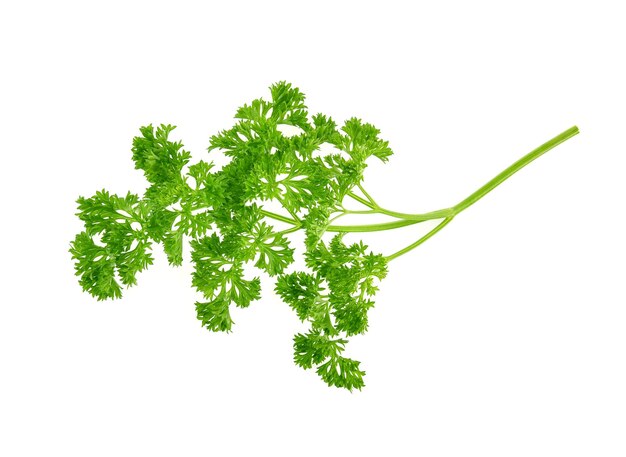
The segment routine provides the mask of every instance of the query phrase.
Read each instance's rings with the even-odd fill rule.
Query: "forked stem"
[[[578,126],[573,126],[524,156],[497,175],[469,196],[457,204],[450,208],[429,213],[422,215],[413,215],[422,217],[442,214],[446,214],[442,222],[420,239],[391,255],[386,257],[388,261],[396,258],[410,251],[424,242],[444,227],[458,214],[475,203],[507,179],[533,161],[550,150],[579,133]],[[396,213],[398,218],[401,214]]]
[[[386,209],[379,206],[359,183],[358,187],[366,197],[366,199],[352,192],[347,193],[351,198],[369,208],[372,211],[352,211],[346,210],[334,219],[346,214],[368,213],[376,213],[391,216],[399,220],[389,222],[357,225],[329,225],[325,231],[332,232],[370,232],[388,230],[407,226],[430,220],[443,219],[441,223],[418,240],[386,258],[392,260],[420,245],[448,224],[455,216],[475,203],[521,169],[545,153],[579,133],[578,126],[573,126],[530,152],[508,167],[462,201],[451,207],[421,214],[407,214]],[[263,210],[261,210],[262,215],[294,225],[294,231],[301,227],[301,221],[297,220],[295,215],[291,213],[293,218]]]
[[[419,239],[413,243],[398,251],[393,254],[386,256],[386,260],[389,261],[394,259],[410,251],[420,245],[431,237],[452,221],[453,217],[446,218],[430,231]]]

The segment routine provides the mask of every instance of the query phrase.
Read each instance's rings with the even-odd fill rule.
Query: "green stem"
[[[443,210],[436,211],[422,215],[414,215],[422,217],[431,215],[448,213],[443,221],[433,229],[415,242],[391,255],[386,257],[388,261],[392,260],[410,251],[424,242],[452,221],[453,217],[479,200],[492,190],[518,171],[539,157],[560,144],[579,133],[578,127],[573,126],[532,151],[508,167],[469,196],[457,204],[450,208]],[[401,213],[397,213],[396,217],[400,217]]]
[[[452,221],[453,217],[446,218],[434,228],[425,235],[413,243],[398,251],[393,254],[386,256],[386,260],[390,261],[410,251],[420,245],[427,240]]]
[[[453,217],[456,213],[453,208],[448,208],[420,214],[410,214],[398,212],[387,210],[383,208],[379,208],[378,212],[382,214],[394,217],[400,219],[408,220],[417,222],[421,222],[431,220],[444,218],[449,217]]]
[[[348,192],[347,196],[349,196],[358,202],[372,209],[374,209],[378,210],[379,208],[375,205],[369,201],[357,195],[352,192]]]
[[[355,214],[378,214],[379,212],[375,210],[371,209],[369,210],[346,210],[342,211],[342,215]]]
[[[289,228],[276,233],[276,235],[283,235],[295,232],[301,229],[301,227],[299,226],[294,226],[290,228]],[[271,234],[270,236],[272,236]]]
[[[376,207],[378,207],[378,205],[374,199],[371,196],[364,188],[360,182],[358,183],[357,184],[358,188],[360,189],[364,196],[368,199],[370,203]]]
[[[514,174],[539,157],[555,147],[579,133],[578,126],[573,126],[532,151],[508,167],[472,194],[451,208],[456,215],[473,204]]]
[[[283,199],[279,197],[278,200],[281,204],[289,213],[296,222],[299,223],[301,222],[297,215],[291,210],[287,207]]]
[[[260,213],[265,216],[283,222],[297,226],[301,226],[299,222],[286,216],[285,216],[265,210],[261,209]]]
[[[354,225],[331,225],[327,227],[326,231],[331,232],[368,232],[381,231],[393,229],[407,226],[419,223],[421,221],[403,220],[374,224]]]
[[[379,213],[401,219],[417,221],[424,221],[444,218],[453,217],[479,200],[492,190],[514,174],[539,157],[560,144],[579,133],[578,127],[573,126],[529,153],[508,167],[488,182],[465,199],[453,206],[452,207],[421,214],[412,214],[397,212],[383,208],[351,192],[347,194],[355,200],[365,205]]]
[[[388,230],[411,225],[428,220],[439,219],[444,219],[439,225],[417,241],[387,258],[391,260],[414,248],[425,241],[449,223],[456,215],[476,202],[515,173],[539,157],[560,144],[579,133],[578,127],[574,126],[535,149],[508,167],[465,199],[452,207],[421,214],[411,214],[396,212],[379,207],[373,200],[369,201],[351,192],[347,195],[371,209],[373,212],[392,216],[401,220],[383,223],[359,225],[331,225],[326,229],[330,232],[368,232]],[[261,209],[262,214],[268,217],[291,224],[298,228],[302,227],[300,221]]]
[[[388,230],[411,225],[412,225],[421,221],[409,220],[400,220],[385,223],[358,225],[329,225],[326,230],[329,232],[370,232]],[[260,213],[267,217],[293,225],[291,229],[286,230],[280,233],[291,233],[301,229],[301,224],[293,219],[282,215],[265,210],[260,210]]]
[[[355,200],[371,208],[373,212],[394,217],[400,219],[410,220],[418,222],[448,217],[454,215],[452,208],[449,208],[421,214],[411,214],[392,211],[373,204],[357,195],[349,191],[348,195]]]

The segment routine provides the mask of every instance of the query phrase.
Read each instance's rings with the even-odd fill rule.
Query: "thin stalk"
[[[378,211],[371,209],[373,210],[346,210],[342,211],[342,215],[355,214],[379,214],[379,212]]]
[[[289,213],[292,217],[293,219],[299,223],[301,222],[298,216],[291,210],[287,207],[283,199],[279,197],[278,200],[281,204]]]
[[[539,157],[555,147],[579,133],[578,126],[573,126],[532,151],[508,167],[468,197],[451,208],[457,214],[470,206],[480,199],[515,173]]]
[[[410,220],[419,222],[424,221],[443,218],[455,215],[453,209],[449,208],[439,210],[421,214],[411,214],[392,211],[373,204],[357,195],[349,191],[348,195],[355,200],[371,208],[373,212],[394,217],[400,219]]]
[[[283,222],[297,226],[300,226],[300,223],[297,221],[288,217],[275,213],[266,210],[260,209],[260,213],[265,216]]]
[[[295,232],[301,229],[301,227],[297,226],[293,226],[293,227],[281,231],[276,233],[276,235],[283,235]]]
[[[410,251],[423,243],[435,234],[452,221],[453,217],[446,218],[434,228],[425,235],[413,243],[398,251],[393,254],[386,256],[386,260],[390,261]]]
[[[357,225],[329,225],[326,231],[333,232],[370,232],[387,230],[416,224],[422,221],[410,220],[400,220],[384,223]],[[288,233],[292,233],[302,228],[300,223],[288,217],[265,210],[260,210],[261,214],[267,217],[290,224],[294,226]]]
[[[355,225],[331,225],[327,227],[326,231],[331,232],[369,232],[389,230],[416,224],[422,221],[408,220],[399,220],[390,222],[373,224]]]
[[[358,183],[357,184],[358,188],[360,189],[364,196],[368,199],[370,203],[376,207],[378,207],[378,205],[374,199],[371,196],[364,188],[360,182]]]
[[[378,212],[382,214],[394,217],[400,219],[409,220],[419,222],[449,217],[453,217],[456,213],[457,214],[453,208],[448,208],[420,214],[412,214],[397,212],[389,210],[382,208],[378,208]]]
[[[413,243],[391,255],[386,257],[388,261],[392,260],[415,248],[424,242],[448,224],[452,220],[454,216],[470,206],[479,200],[492,190],[518,171],[539,157],[560,144],[579,133],[578,127],[573,126],[532,151],[508,167],[469,196],[449,209],[436,211],[422,215],[414,215],[421,216],[449,213],[441,223],[425,235]]]
[[[331,224],[336,220],[344,216],[346,214],[342,212],[335,216],[329,219],[328,223]]]
[[[345,216],[347,214],[343,212],[342,212],[334,216],[328,220],[328,223],[331,224],[341,217]]]
[[[379,209],[378,206],[363,198],[357,195],[352,192],[349,192],[346,194],[358,202],[372,209]]]
[[[453,217],[479,200],[511,176],[539,157],[555,147],[579,133],[578,126],[573,126],[532,151],[508,167],[480,188],[463,200],[452,207],[421,214],[411,214],[398,212],[386,209],[368,201],[351,192],[347,194],[357,201],[375,210],[379,213],[402,219],[418,221],[423,221],[444,218]]]
[[[476,202],[515,173],[539,157],[560,144],[579,133],[578,127],[574,126],[535,149],[508,167],[465,199],[452,207],[421,214],[410,214],[391,211],[380,207],[376,204],[350,192],[347,195],[371,209],[373,213],[379,213],[395,217],[401,220],[384,223],[357,225],[328,225],[327,232],[367,232],[388,230],[411,225],[428,220],[439,219],[444,219],[438,226],[417,241],[387,258],[391,260],[414,248],[425,241],[450,222],[456,215]],[[268,217],[291,224],[299,228],[301,227],[301,222],[294,219],[264,210],[260,210],[262,214]]]

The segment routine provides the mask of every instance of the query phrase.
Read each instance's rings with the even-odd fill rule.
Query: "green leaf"
[[[318,367],[316,371],[319,376],[329,385],[350,390],[356,389],[360,390],[365,385],[363,378],[365,372],[359,369],[361,363],[355,360],[338,356],[329,359],[323,364]]]
[[[257,276],[251,280],[243,279],[243,272],[240,265],[232,267],[227,277],[230,282],[231,288],[227,291],[226,296],[239,307],[248,307],[252,301],[260,298],[260,292],[261,288],[260,284],[260,280]]]
[[[132,157],[136,169],[142,170],[149,184],[142,196],[129,193],[122,197],[102,190],[90,198],[78,198],[79,216],[85,227],[69,245],[81,287],[99,299],[120,298],[123,287],[136,284],[138,274],[152,264],[151,243],[162,243],[168,262],[176,266],[182,265],[185,241],[191,242],[192,284],[203,296],[195,305],[198,319],[211,331],[228,331],[232,330],[231,305],[244,308],[261,297],[260,279],[245,271],[253,265],[276,279],[275,291],[309,327],[308,331],[294,337],[294,360],[300,367],[314,368],[327,384],[352,390],[363,386],[363,375],[358,362],[343,356],[348,337],[367,331],[368,316],[379,282],[387,273],[386,259],[381,255],[370,253],[362,242],[346,244],[341,233],[326,243],[324,236],[333,220],[344,211],[344,199],[362,181],[367,159],[374,156],[384,161],[392,154],[387,142],[379,138],[379,129],[356,118],[349,119],[340,129],[330,116],[319,113],[310,118],[303,92],[283,80],[269,87],[270,99],[257,98],[236,110],[234,125],[211,136],[208,151],[222,150],[227,160],[217,168],[214,163],[201,160],[190,165],[190,155],[180,142],[170,140],[174,125],[144,126],[133,140]],[[304,253],[307,271],[284,272],[294,261],[295,249],[289,234],[300,229],[305,232]],[[288,225],[288,229],[275,229],[267,220],[273,217]],[[275,203],[282,206],[281,216],[272,216]]]
[[[337,131],[337,125],[331,117],[318,113],[312,117],[313,123],[313,129],[310,133],[310,136],[316,139],[319,144],[328,143],[336,146],[341,144],[342,135]]]
[[[334,309],[333,314],[335,318],[336,326],[337,330],[345,332],[347,336],[365,333],[368,327],[368,310],[374,306],[373,301],[347,295],[335,295],[331,294],[330,301]]]
[[[291,308],[295,310],[300,320],[304,320],[311,316],[312,310],[322,290],[320,286],[320,279],[314,275],[304,272],[295,272],[293,273],[279,276],[276,283],[275,291]]]
[[[272,113],[271,117],[278,122],[297,126],[306,130],[310,127],[307,120],[307,114],[304,95],[299,89],[294,87],[289,83],[282,81],[271,86],[270,89],[272,100]]]
[[[246,104],[239,108],[234,118],[247,120],[252,121],[258,124],[262,124],[267,122],[268,117],[273,105],[261,99],[256,99],[251,102],[250,105]]]
[[[214,167],[214,163],[208,163],[202,160],[188,167],[188,175],[193,178],[195,184],[193,187],[197,190],[205,186],[207,181],[214,179],[214,177],[211,171]]]
[[[80,282],[84,290],[90,293],[100,300],[108,298],[121,298],[120,282],[127,286],[136,285],[136,275],[154,262],[150,251],[151,245],[145,228],[148,210],[136,195],[130,194],[120,197],[102,190],[90,198],[79,197],[78,201],[79,217],[85,224],[85,232],[79,234],[71,244],[70,251],[75,262],[76,275],[81,276]],[[97,235],[99,242],[94,241]]]
[[[305,245],[308,251],[314,251],[318,244],[321,240],[329,224],[330,209],[324,207],[316,206],[311,208],[303,220],[303,228],[304,226],[306,236],[305,241]]]
[[[183,260],[183,232],[179,230],[175,231],[171,231],[164,235],[163,242],[164,250],[169,262],[171,265],[180,266]]]
[[[195,304],[198,318],[202,323],[202,325],[215,332],[226,332],[231,330],[233,322],[230,315],[229,308],[229,301],[220,295],[213,300],[208,302],[196,302]]]
[[[210,300],[206,306],[209,311],[215,310],[218,305],[215,300],[219,299],[219,306],[223,307],[225,302],[228,306],[232,303],[240,307],[248,307],[253,300],[260,298],[260,278],[249,280],[243,278],[242,261],[233,260],[232,256],[227,253],[224,245],[219,236],[214,234],[192,242],[192,260],[195,265],[195,270],[192,276],[192,284]],[[212,324],[207,327],[212,330],[217,327]],[[204,318],[199,314],[199,318],[205,322]],[[218,316],[225,316],[222,311]]]
[[[120,285],[116,279],[115,270],[116,265],[114,257],[110,256],[105,247],[96,245],[92,237],[85,232],[80,232],[71,245],[70,251],[75,262],[76,275],[81,277],[79,282],[84,291],[88,292],[99,300],[114,298],[121,298],[122,294]]]
[[[387,141],[384,141],[379,138],[380,130],[368,123],[364,123],[359,119],[355,118],[351,118],[342,126],[342,131],[346,134],[343,139],[341,148],[358,161],[363,161],[371,155],[375,156],[385,163],[393,153],[389,146]]]
[[[293,262],[293,254],[294,250],[290,247],[288,239],[283,235],[272,231],[273,228],[262,221],[256,228],[254,234],[254,245],[258,251],[258,259],[255,266],[264,270],[272,277],[283,272],[286,267]]]
[[[96,192],[93,197],[89,198],[79,197],[77,201],[78,205],[78,216],[85,224],[86,231],[90,234],[100,233],[124,225],[128,225],[132,222],[141,222],[137,217],[137,208],[139,200],[139,196],[129,193],[124,197],[120,197],[105,190]]]
[[[230,129],[224,130],[211,137],[210,142],[209,151],[218,149],[223,151],[226,156],[233,157],[239,157],[247,155],[256,149],[266,141],[266,138],[259,139],[260,126],[252,121],[246,120],[242,120]]]
[[[294,338],[294,363],[307,370],[317,365],[316,372],[328,385],[343,388],[350,390],[356,389],[360,390],[364,385],[363,377],[366,373],[360,369],[360,362],[341,356],[347,341],[343,339],[332,339],[321,334],[317,331],[313,331],[306,334],[297,334]]]
[[[168,139],[170,133],[176,127],[169,125],[162,125],[155,130],[151,124],[140,129],[142,136],[134,137],[132,150],[136,168],[143,170],[147,180],[151,183],[162,183],[181,179],[181,171],[183,166],[186,165],[190,158],[189,152],[182,150],[182,144],[179,142],[173,142]]]
[[[151,246],[150,242],[146,240],[141,240],[137,242],[135,247],[121,251],[116,255],[115,260],[117,266],[117,270],[122,283],[128,286],[137,285],[136,274],[144,270],[153,263],[153,258],[149,250]]]
[[[295,363],[303,368],[308,369],[323,362],[330,357],[336,357],[343,350],[346,340],[339,339],[333,340],[327,336],[323,335],[317,330],[313,330],[306,334],[297,334],[294,338],[294,359]]]

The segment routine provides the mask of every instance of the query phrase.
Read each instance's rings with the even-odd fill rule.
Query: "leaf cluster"
[[[183,263],[185,240],[190,242],[193,266],[192,284],[202,297],[195,304],[198,320],[211,331],[230,331],[233,325],[231,306],[246,308],[261,296],[261,271],[276,279],[275,291],[311,329],[294,337],[294,361],[303,368],[315,368],[320,377],[330,385],[351,389],[363,387],[363,373],[358,362],[343,355],[349,337],[366,332],[378,281],[387,273],[385,257],[371,252],[361,243],[345,244],[342,236],[323,240],[332,215],[342,210],[344,198],[362,181],[367,160],[372,156],[386,162],[392,152],[375,127],[356,118],[349,119],[340,128],[331,117],[321,114],[309,115],[303,94],[289,83],[281,82],[270,86],[270,100],[257,99],[239,108],[235,114],[235,125],[210,137],[209,155],[221,152],[229,161],[221,168],[202,160],[191,164],[191,154],[183,149],[182,143],[171,139],[173,125],[143,126],[132,144],[132,157],[136,168],[144,172],[148,186],[143,196],[132,195],[118,196],[103,190],[91,197],[78,199],[78,216],[86,226],[71,243],[70,249],[81,287],[99,300],[122,297],[122,287],[136,284],[136,276],[153,262],[151,251],[154,244],[161,244],[170,264],[177,266]],[[286,271],[294,261],[294,247],[288,234],[302,229],[306,234],[305,253],[307,271]],[[280,203],[285,213],[277,215],[266,210],[269,202]],[[275,219],[289,222],[291,229],[280,230],[275,227]]]
[[[311,324],[308,333],[296,335],[294,342],[294,360],[296,364],[306,369],[316,366],[317,373],[329,385],[351,389],[363,387],[363,371],[359,369],[360,362],[342,356],[348,337],[366,332],[368,325],[368,311],[374,306],[373,297],[378,289],[376,284],[387,275],[387,264],[383,255],[367,252],[367,246],[360,242],[348,245],[343,242],[342,235],[337,235],[328,243],[320,241],[306,253],[306,264],[313,271],[309,273],[300,271],[281,275],[276,283],[276,291],[281,298],[294,309],[300,319]]]

